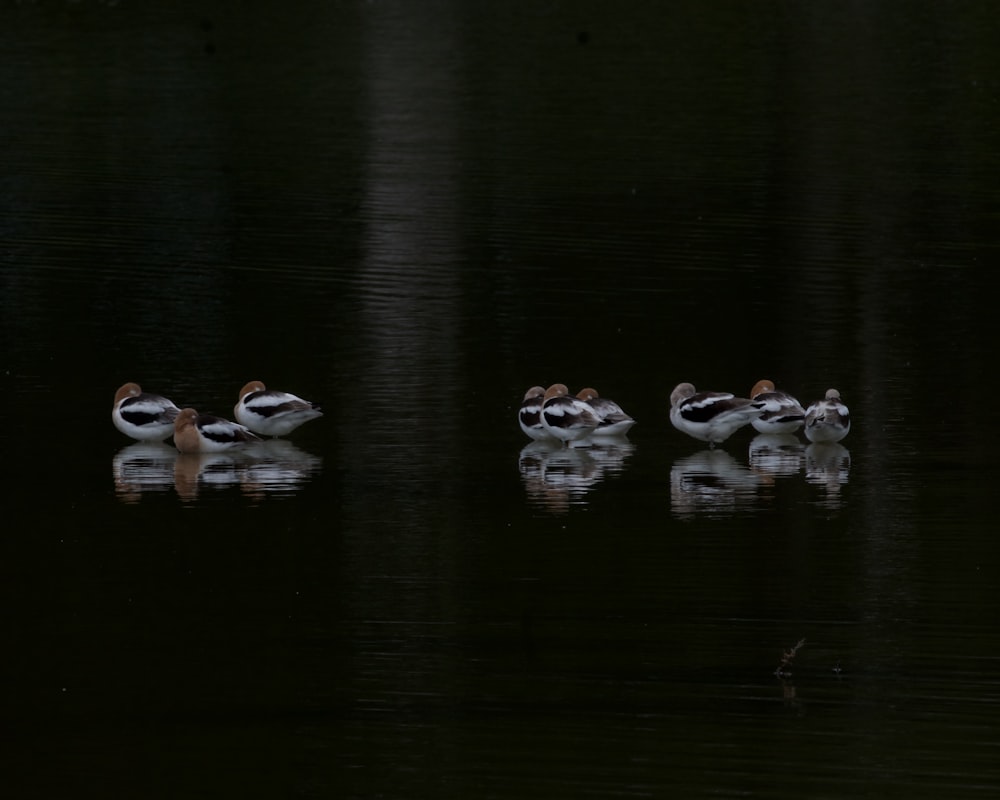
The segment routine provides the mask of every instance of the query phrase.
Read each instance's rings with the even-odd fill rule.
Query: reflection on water
[[[839,488],[849,482],[850,453],[842,444],[804,444],[792,434],[760,434],[752,440],[748,451],[749,467],[721,449],[708,449],[674,462],[671,472],[671,501],[673,513],[681,518],[699,513],[722,514],[754,510],[772,502],[781,485],[781,480],[792,479],[804,472],[806,483],[824,486],[825,492],[821,505],[835,509],[843,503]]]
[[[181,454],[175,448],[159,443],[136,443],[123,448],[113,457],[112,468],[116,494],[123,503],[138,503],[144,493],[166,491],[173,488],[184,501],[196,500],[203,490],[237,487],[248,497],[259,498],[267,494],[290,494],[298,490],[320,471],[323,458],[306,452],[287,440],[273,439],[239,450],[222,453],[203,453]]]
[[[801,471],[804,459],[805,445],[792,434],[759,434],[751,442],[749,448],[749,467],[756,472],[776,477],[794,476]]]
[[[672,512],[678,517],[691,517],[701,512],[716,513],[727,513],[753,508],[762,478],[720,448],[704,450],[674,462],[670,475]]]
[[[294,493],[320,472],[322,465],[322,457],[306,452],[289,441],[281,439],[272,439],[256,445],[249,452],[253,458],[246,466],[241,475],[241,488],[244,494],[255,497],[260,497],[266,494],[285,494]]]
[[[232,454],[226,453],[180,453],[175,461],[174,478],[175,489],[182,500],[189,501],[196,500],[204,488],[220,489],[240,485],[239,463],[248,457],[237,451]]]
[[[990,395],[989,292],[979,289],[997,246],[996,63],[988,4],[308,3],[283,16],[261,4],[5,3],[0,38],[5,43],[4,247],[0,248],[0,331],[10,420],[64,420],[0,428],[5,455],[16,468],[5,538],[5,719],[18,728],[7,762],[30,752],[25,787],[47,797],[92,787],[106,796],[169,773],[172,794],[578,797],[592,795],[953,797],[987,794],[998,786],[996,577],[1000,554],[990,533],[993,454],[972,413],[950,414],[942,427],[908,424],[935,416],[940,386],[954,399]],[[105,391],[128,376],[224,412],[249,374],[271,374],[276,384],[309,385],[331,412],[309,435],[322,458],[295,451],[181,458],[171,448],[126,447],[113,460],[115,495],[108,510],[106,457],[125,445],[108,423]],[[765,372],[812,399],[834,384],[851,400],[858,425],[842,449],[754,439],[748,430],[714,454],[674,433],[664,417],[675,376],[748,387]],[[530,375],[560,375],[614,389],[642,422],[631,445],[565,451],[525,448],[515,475],[509,401]],[[776,656],[804,636],[793,683],[785,675],[779,688],[805,724],[786,724],[771,674]],[[251,506],[250,526],[282,517],[281,536],[245,536],[245,527],[219,524],[232,506]],[[74,432],[66,480],[39,480],[49,448]],[[64,775],[65,791],[38,791],[38,779]],[[337,475],[336,496],[320,491],[322,479]],[[842,655],[850,678],[829,671]]]
[[[585,504],[587,494],[605,478],[620,475],[624,470],[626,461],[636,447],[624,438],[593,439],[588,447],[564,447],[559,444],[537,441],[528,444],[520,452],[519,469],[529,503],[533,506],[555,513],[566,513],[572,506]]]
[[[838,508],[841,504],[841,487],[847,484],[851,463],[849,449],[838,443],[812,443],[805,450],[805,478],[808,483],[820,486],[825,490],[825,497],[820,501],[820,505],[830,508]]]
[[[112,469],[116,495],[125,503],[137,503],[144,492],[160,492],[169,490],[174,484],[174,464],[179,452],[173,447],[160,443],[137,442],[119,450],[113,458]]]

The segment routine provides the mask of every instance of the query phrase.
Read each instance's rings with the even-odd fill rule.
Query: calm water
[[[2,721],[4,782],[19,796],[179,797],[994,797],[1000,790],[1000,652],[995,448],[982,411],[998,388],[988,269],[999,247],[998,22],[991,4],[673,4],[384,2],[304,3],[294,13],[261,3],[147,4],[42,0],[1,6],[3,153],[0,234],[4,483]],[[326,417],[241,458],[180,457],[173,448],[129,444],[109,423],[112,393],[126,379],[205,411],[230,415],[239,386],[254,378],[324,403]],[[737,435],[715,452],[670,428],[666,405],[676,382],[745,393],[763,376],[810,402],[835,385],[851,408],[855,427],[838,447]],[[639,420],[625,443],[563,453],[528,446],[514,415],[526,387],[555,382],[596,386]]]

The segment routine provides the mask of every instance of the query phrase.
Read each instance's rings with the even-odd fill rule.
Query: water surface
[[[996,469],[980,402],[996,391],[986,269],[997,247],[996,22],[986,5],[953,3],[884,7],[742,5],[458,4],[442,1],[418,9],[396,2],[317,4],[280,12],[260,4],[23,3],[0,10],[7,68],[0,80],[6,123],[1,258],[6,519],[3,551],[5,772],[14,788],[79,795],[494,797],[663,796],[992,797],[998,789],[996,575],[1000,565],[991,498]],[[260,451],[216,459],[127,442],[109,424],[113,390],[128,379],[206,412],[230,415],[240,386],[254,378],[323,403],[327,415]],[[671,428],[666,410],[675,383],[746,393],[763,376],[809,403],[836,386],[852,409],[852,433],[837,447],[760,439],[745,429],[715,451]],[[594,385],[639,420],[626,441],[566,452],[530,446],[514,416],[528,385]]]

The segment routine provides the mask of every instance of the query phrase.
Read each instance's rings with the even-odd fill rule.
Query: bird
[[[323,413],[319,405],[290,393],[274,390],[268,390],[262,381],[251,381],[243,386],[239,393],[239,400],[234,408],[234,413],[237,421],[257,434],[274,437],[286,435],[307,421],[320,417]]]
[[[163,396],[143,392],[139,384],[132,382],[126,382],[116,391],[113,404],[112,419],[114,426],[121,432],[135,440],[151,442],[161,442],[173,434],[175,420],[180,410],[173,402]]]
[[[599,426],[600,420],[589,405],[575,397],[568,396],[568,389],[564,383],[550,385],[544,395],[540,417],[543,425],[550,434],[568,446],[575,442],[579,443]]]
[[[696,439],[708,442],[710,448],[726,440],[736,431],[763,413],[765,403],[736,397],[731,393],[707,391],[698,392],[691,383],[684,382],[676,386],[670,396],[670,419],[675,428]]]
[[[751,424],[758,432],[776,434],[795,432],[803,425],[805,411],[796,399],[788,393],[777,390],[771,380],[763,379],[754,384],[749,397],[754,401],[765,402],[763,414],[751,420]]]
[[[617,403],[610,399],[601,397],[595,389],[588,387],[578,392],[576,397],[586,403],[598,417],[600,425],[591,432],[595,436],[624,436],[636,421],[626,413]]]
[[[805,411],[804,432],[809,441],[815,443],[835,443],[843,439],[849,433],[851,424],[849,410],[842,401],[838,390],[832,388],[827,391],[823,400],[819,400],[813,403]]]
[[[174,423],[174,444],[181,453],[206,453],[226,451],[247,444],[262,441],[261,438],[244,426],[223,418],[208,414],[200,414],[193,408],[188,407],[180,410]]]
[[[560,441],[543,426],[540,416],[545,393],[545,389],[540,386],[533,386],[527,390],[518,411],[518,421],[523,432],[531,439],[544,442],[557,442]]]

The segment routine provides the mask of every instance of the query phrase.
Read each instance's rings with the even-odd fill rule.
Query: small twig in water
[[[790,650],[783,652],[780,662],[774,673],[778,678],[786,678],[791,676],[790,667],[797,653],[805,644],[806,640],[802,638]]]

